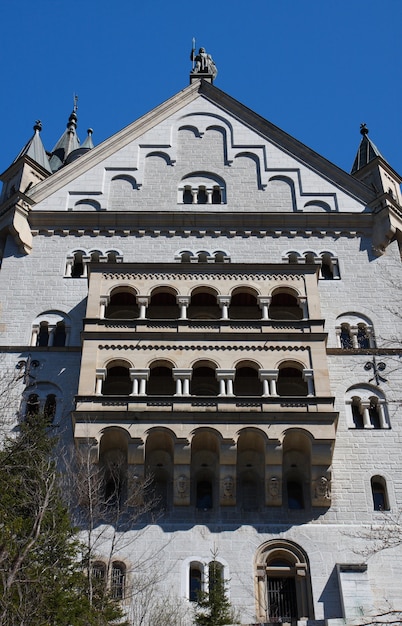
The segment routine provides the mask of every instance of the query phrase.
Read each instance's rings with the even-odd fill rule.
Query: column
[[[268,320],[269,318],[269,313],[268,315],[269,308],[271,301],[272,297],[263,297],[259,296],[257,299],[259,305],[262,311],[262,320]]]
[[[350,326],[350,335],[352,343],[352,347],[358,349],[359,347],[358,340],[357,335],[358,337],[358,327],[356,326]]]
[[[48,328],[48,345],[49,347],[53,346],[54,340],[55,329],[55,325],[50,325],[49,323]]]
[[[140,308],[139,315],[139,319],[143,320],[146,319],[146,312],[149,301],[149,297],[145,296],[137,296],[136,301],[137,299],[137,304]]]
[[[385,404],[380,401],[379,401],[376,406],[378,413],[380,423],[380,427],[383,429],[388,429],[389,425],[386,417],[385,408]]]
[[[130,395],[133,396],[146,396],[146,383],[149,378],[149,372],[150,372],[149,368],[145,369],[138,369],[130,368],[129,372],[131,380],[133,384],[132,391]]]
[[[192,204],[197,204],[198,196],[198,188],[196,189],[191,189],[192,199]]]
[[[104,319],[105,317],[106,307],[108,306],[109,300],[108,296],[101,296],[100,301],[100,319]]]
[[[180,318],[178,319],[185,320],[187,319],[187,310],[190,303],[190,296],[176,296],[177,304],[178,304],[180,308]]]
[[[190,396],[190,382],[192,374],[193,369],[182,369],[174,368],[172,371],[173,378],[176,382],[176,389],[175,396]]]
[[[32,346],[36,346],[37,344],[39,332],[39,325],[34,325],[32,328],[31,338],[31,342],[30,345]]]
[[[211,189],[206,189],[207,200],[207,204],[212,204],[212,198],[213,190]]]
[[[88,269],[87,265],[91,260],[89,256],[82,256],[83,270],[82,277],[87,277],[88,275]]]
[[[313,370],[304,369],[303,372],[303,380],[307,382],[308,390],[308,396],[313,396],[314,394],[314,387]]]
[[[219,392],[219,396],[228,397],[234,396],[233,385],[236,370],[232,369],[230,370],[216,369],[216,377],[219,383],[220,388]]]
[[[259,370],[259,378],[263,384],[263,397],[270,397],[268,396],[276,397],[277,395],[276,382],[278,378],[279,370]]]
[[[228,311],[230,303],[230,296],[217,296],[218,305],[219,305],[222,311],[221,318],[221,319],[226,320],[229,318],[229,311]]]
[[[107,371],[106,368],[99,368],[97,369],[96,370],[96,381],[95,394],[97,395],[101,395],[102,393],[102,384],[105,379],[106,379],[106,375]]]
[[[71,277],[72,273],[72,270],[74,259],[73,257],[68,257],[66,261],[65,276],[66,277]]]
[[[366,429],[371,429],[374,427],[371,422],[369,410],[370,408],[370,402],[368,401],[361,401],[360,405],[360,409],[362,414],[363,420],[363,427]]]
[[[298,299],[298,303],[302,310],[303,318],[304,319],[308,319],[308,314],[307,297],[305,296],[299,296]]]

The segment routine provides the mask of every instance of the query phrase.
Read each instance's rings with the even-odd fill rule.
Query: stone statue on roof
[[[211,75],[215,79],[218,72],[215,64],[213,60],[211,55],[207,53],[203,47],[199,48],[198,54],[196,54],[195,48],[193,43],[193,47],[191,52],[190,59],[193,63],[193,67],[192,74],[206,74]]]

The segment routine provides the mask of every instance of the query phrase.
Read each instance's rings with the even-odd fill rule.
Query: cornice
[[[195,351],[222,352],[226,351],[239,352],[276,352],[280,351],[289,352],[309,351],[309,346],[276,346],[239,344],[227,345],[217,345],[216,343],[208,344],[202,343],[198,344],[192,343],[174,343],[165,344],[136,342],[136,344],[101,344],[98,346],[99,350],[148,351],[156,351],[160,352],[167,351]]]
[[[277,238],[283,236],[288,238],[301,237],[307,238],[314,237],[346,237],[351,238],[370,235],[373,227],[373,215],[369,213],[282,213],[242,212],[238,211],[226,212],[207,211],[202,213],[195,210],[185,212],[118,212],[112,211],[96,212],[38,211],[34,210],[29,212],[29,221],[33,235],[82,236],[159,237],[169,238],[176,237],[217,238],[223,236],[228,238],[271,237]]]

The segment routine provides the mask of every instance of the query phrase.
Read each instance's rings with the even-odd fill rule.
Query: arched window
[[[97,561],[92,564],[92,568],[91,573],[93,581],[97,587],[102,588],[106,583],[106,566],[102,561]]]
[[[150,368],[150,373],[147,385],[147,395],[174,395],[175,391],[175,383],[172,374],[172,367],[167,365],[162,364],[160,365],[156,364]]]
[[[53,422],[55,417],[57,404],[56,403],[56,395],[54,394],[48,394],[46,398],[46,399],[44,407],[44,415],[46,419],[49,423]]]
[[[191,381],[190,390],[191,395],[200,396],[218,396],[219,388],[215,370],[212,366],[205,364],[199,364],[193,369],[193,373]]]
[[[84,254],[82,251],[78,251],[73,254],[73,258],[71,268],[71,277],[74,278],[79,278],[83,276],[84,274],[84,262],[83,258]]]
[[[116,600],[124,599],[125,583],[125,579],[126,569],[124,564],[119,562],[113,562],[111,570],[111,580],[110,587],[111,597]]]
[[[375,348],[375,340],[373,327],[371,321],[364,316],[351,312],[339,316],[337,320],[336,332],[338,347],[345,349],[362,349]]]
[[[179,319],[179,307],[176,300],[176,295],[167,291],[158,291],[152,295],[147,310],[147,315],[148,319]]]
[[[240,364],[240,366],[236,368],[234,383],[234,394],[237,396],[262,396],[262,383],[258,376],[258,370],[256,367],[252,367],[247,364]]]
[[[113,366],[112,364],[107,370],[106,378],[103,383],[102,390],[102,395],[129,395],[132,390],[132,383],[130,377],[129,369],[127,366],[119,365]]]
[[[139,309],[137,305],[135,293],[125,290],[118,291],[112,293],[109,303],[105,311],[105,318],[110,319],[134,319],[139,317]]]
[[[332,280],[340,278],[338,260],[331,253],[325,252],[320,254],[321,258],[320,278],[324,280]]]
[[[53,342],[53,346],[56,347],[62,347],[66,345],[66,328],[64,320],[59,322],[57,322],[54,332]]]
[[[28,419],[38,415],[40,410],[40,403],[38,394],[34,393],[33,393],[28,396],[28,398],[26,404],[25,416],[27,420]]]
[[[231,296],[229,311],[229,319],[242,319],[246,320],[251,319],[261,319],[261,310],[257,302],[255,294],[244,291],[238,291]]]
[[[279,396],[307,396],[309,392],[308,385],[303,375],[303,371],[300,366],[289,363],[290,364],[285,364],[279,368],[277,383],[277,392]]]
[[[189,600],[192,602],[197,602],[199,598],[199,595],[202,590],[202,565],[198,563],[190,563],[189,574]]]
[[[375,511],[382,511],[389,510],[389,506],[386,486],[386,482],[384,478],[380,476],[375,476],[371,478],[371,488],[373,500],[373,506]]]
[[[189,307],[188,308],[188,319],[219,319],[221,314],[220,308],[217,302],[216,294],[208,291],[198,291],[192,294]]]
[[[297,545],[292,542],[280,540],[273,540],[262,546],[257,553],[256,565],[257,587],[257,617],[259,621],[272,623],[281,622],[288,622],[294,624],[299,620],[314,619],[311,586],[307,556]]]
[[[389,429],[390,427],[386,401],[384,394],[379,390],[369,385],[364,384],[350,388],[346,394],[347,416],[347,420],[349,428],[364,429]]]
[[[41,321],[39,327],[39,332],[37,338],[37,346],[44,347],[44,346],[48,346],[49,340],[49,326],[47,321]]]
[[[273,320],[299,320],[303,319],[303,312],[298,303],[296,296],[287,292],[280,291],[273,294],[269,310],[269,317]]]
[[[185,204],[207,204],[205,205],[220,204],[226,202],[226,186],[222,178],[212,173],[203,172],[190,174],[182,179],[178,189],[178,202]]]

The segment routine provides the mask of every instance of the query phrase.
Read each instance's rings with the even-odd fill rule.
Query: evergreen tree
[[[222,566],[216,559],[216,553],[213,553],[213,559],[209,564],[208,587],[208,591],[203,591],[199,593],[195,611],[195,624],[198,626],[223,626],[235,623],[234,611],[227,596],[227,581],[224,580]]]
[[[88,574],[80,561],[81,548],[69,516],[67,507],[62,498],[56,465],[54,458],[56,442],[45,417],[33,415],[21,426],[18,435],[6,439],[0,455],[0,626],[106,626],[121,619],[122,613],[119,604],[111,600],[106,589],[94,596],[91,603],[88,592]]]

